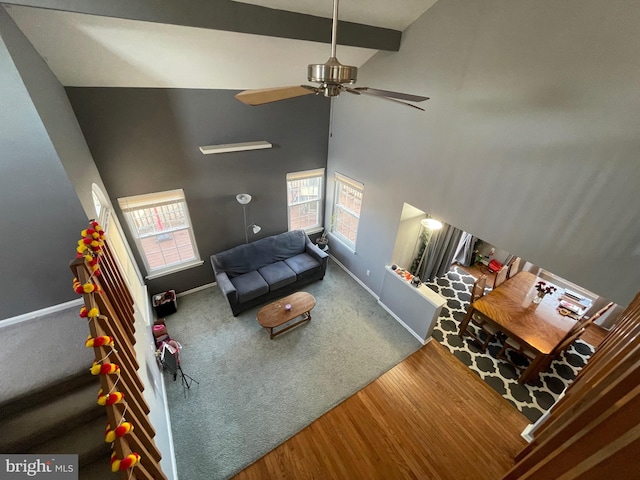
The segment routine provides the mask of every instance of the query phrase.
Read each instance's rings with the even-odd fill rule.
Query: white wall
[[[400,52],[378,54],[360,70],[358,85],[429,95],[425,113],[365,96],[343,95],[334,100],[327,178],[336,170],[365,184],[358,244],[353,254],[332,243],[332,253],[372,289],[379,293],[384,265],[390,260],[403,204],[407,203],[620,304],[627,304],[640,287],[640,227],[638,221],[640,174],[640,95],[636,95],[640,79],[640,4],[634,0],[577,0],[528,2],[508,0],[440,0],[404,32]],[[371,277],[362,274],[370,268]]]

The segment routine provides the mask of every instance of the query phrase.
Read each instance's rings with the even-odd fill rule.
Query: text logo
[[[56,455],[52,454],[0,454],[0,480],[36,479],[57,480],[78,480],[78,454],[72,454]]]

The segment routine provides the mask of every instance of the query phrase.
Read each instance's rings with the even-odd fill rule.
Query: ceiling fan
[[[331,56],[325,64],[308,64],[308,81],[321,84],[317,86],[306,85],[247,90],[238,93],[235,98],[248,105],[260,105],[310,94],[322,94],[327,97],[337,97],[342,91],[358,95],[363,94],[385,99],[423,111],[424,109],[407,102],[421,102],[429,99],[427,97],[366,87],[352,87],[346,86],[355,84],[357,79],[357,67],[340,64],[336,57],[336,43],[338,16],[338,6],[339,0],[333,0],[332,36],[331,43]]]

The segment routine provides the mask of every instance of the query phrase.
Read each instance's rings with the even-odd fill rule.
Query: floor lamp
[[[243,211],[245,239],[245,243],[248,243],[248,231],[250,227],[255,235],[261,231],[261,227],[253,222],[251,225],[247,225],[246,209],[246,205],[250,203],[253,197],[250,194],[242,193],[236,195],[236,200],[242,205]]]
[[[419,272],[424,260],[429,244],[432,235],[434,230],[440,230],[443,226],[441,222],[429,217],[421,220],[421,229],[424,228],[425,229],[425,233],[424,248],[420,259],[417,267],[415,271],[414,275],[418,275]]]

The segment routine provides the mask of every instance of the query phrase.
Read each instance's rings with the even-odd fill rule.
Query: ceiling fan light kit
[[[342,91],[358,95],[363,94],[385,99],[424,111],[424,109],[407,102],[421,102],[429,99],[427,97],[365,87],[353,88],[345,86],[356,84],[358,67],[345,65],[339,62],[336,56],[338,13],[338,6],[339,0],[333,0],[332,34],[331,39],[331,56],[325,64],[309,64],[307,72],[308,81],[318,83],[320,86],[303,85],[254,90],[246,90],[237,94],[236,98],[243,103],[255,106],[305,95],[322,93],[326,97],[337,97]]]
[[[241,205],[245,205],[251,202],[252,198],[253,197],[249,194],[245,193],[241,193],[236,195],[236,199]]]
[[[256,141],[252,142],[248,142],[229,144],[225,144],[202,146],[198,147],[203,154],[215,154],[262,149],[267,149],[272,148],[272,144],[266,141]]]
[[[357,77],[357,67],[350,66],[341,64],[336,57],[332,57],[324,64],[312,64],[308,65],[308,81],[324,84],[338,86],[344,84],[352,84],[356,83]],[[325,93],[325,96],[332,96]]]

